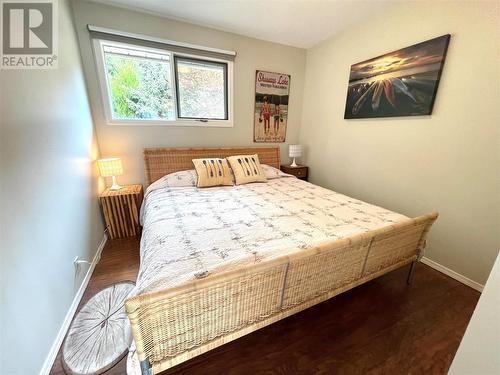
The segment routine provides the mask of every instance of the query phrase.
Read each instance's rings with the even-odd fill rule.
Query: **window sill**
[[[134,126],[141,127],[154,126],[177,127],[193,127],[206,128],[219,127],[224,128],[233,127],[233,122],[229,120],[209,120],[205,122],[204,121],[190,120],[173,120],[169,121],[161,120],[108,120],[106,124],[110,126]]]

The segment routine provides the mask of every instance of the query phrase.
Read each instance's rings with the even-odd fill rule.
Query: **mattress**
[[[328,240],[339,239],[385,226],[407,219],[407,217],[380,207],[349,197],[290,176],[282,176],[263,183],[207,188],[161,183],[152,184],[146,193],[141,212],[143,231],[141,242],[141,262],[137,283],[132,295],[155,291],[180,285],[195,279],[207,277],[211,275],[305,249]]]

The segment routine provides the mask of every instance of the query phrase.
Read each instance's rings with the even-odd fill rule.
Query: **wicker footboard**
[[[143,374],[155,374],[316,304],[388,272],[417,260],[424,246],[426,234],[437,217],[437,212],[340,240],[329,241],[310,249],[195,281],[173,288],[134,297],[126,301],[126,310],[129,317]]]

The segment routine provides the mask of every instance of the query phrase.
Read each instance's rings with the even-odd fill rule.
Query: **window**
[[[179,57],[175,57],[175,65],[177,88],[177,102],[178,118],[185,118],[222,119],[227,120],[227,64],[223,63],[212,62],[196,59]]]
[[[140,46],[126,43],[97,39],[94,43],[99,78],[103,95],[104,109],[109,124],[143,125],[232,126],[230,89],[232,68],[232,62],[214,58],[184,54],[161,49]]]
[[[172,90],[171,67],[170,54],[154,53],[128,48],[115,47],[104,45],[103,49],[104,55],[105,73],[107,77],[107,88],[111,101],[112,119],[160,119],[171,120],[175,119]]]

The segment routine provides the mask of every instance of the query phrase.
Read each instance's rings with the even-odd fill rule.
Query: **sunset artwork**
[[[429,115],[431,114],[450,38],[448,34],[356,64],[351,66],[344,119]]]

